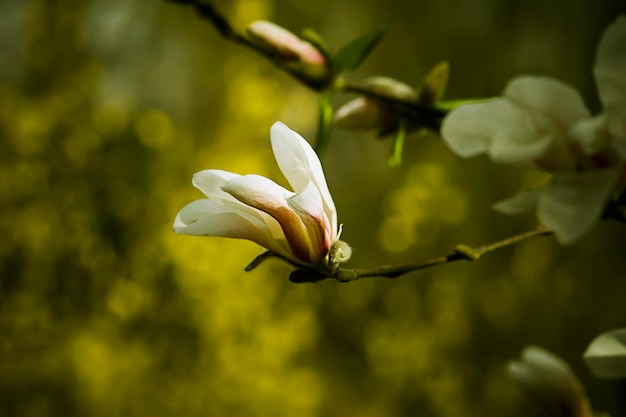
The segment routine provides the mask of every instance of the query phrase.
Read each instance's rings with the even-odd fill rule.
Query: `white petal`
[[[578,238],[590,228],[600,217],[620,174],[620,169],[613,168],[579,173],[556,174],[544,190],[539,200],[539,216],[541,223],[553,231],[559,241],[563,244],[569,244]]]
[[[511,215],[520,214],[536,208],[541,194],[543,191],[542,187],[536,189],[520,191],[514,196],[508,199],[498,202],[493,205],[494,210],[498,211],[498,212]]]
[[[584,354],[584,358],[588,366],[595,376],[602,378],[626,378],[626,329],[619,329],[604,333],[595,338],[591,343]]]
[[[544,349],[534,346],[528,346],[522,353],[522,362],[510,362],[507,370],[510,378],[522,388],[523,392],[543,408],[547,415],[554,416],[583,416],[587,410],[586,400],[582,387],[570,368],[563,360]]]
[[[250,240],[285,257],[290,257],[290,252],[285,238],[276,239],[264,222],[246,212],[224,206],[217,202],[206,199],[191,202],[180,210],[173,224],[173,228],[176,233],[198,236],[217,236]]]
[[[613,137],[621,142],[618,147],[622,156],[626,159],[626,121],[626,16],[620,16],[606,30],[598,46],[596,65],[594,71],[600,97],[604,106],[604,111],[609,118],[609,131]]]
[[[568,364],[559,357],[540,347],[536,346],[530,346],[525,348],[522,354],[522,360],[533,368],[544,375],[551,375],[555,377],[558,375],[568,378],[574,378],[574,377]]]
[[[311,263],[310,250],[310,238],[306,228],[301,218],[287,203],[286,199],[293,196],[294,194],[267,178],[257,175],[247,175],[233,178],[221,188],[243,203],[269,214],[279,223],[293,253],[301,262]]]
[[[504,95],[508,98],[527,109],[537,111],[542,114],[559,123],[562,129],[566,131],[576,122],[581,119],[590,117],[590,113],[585,106],[580,93],[575,89],[567,84],[555,79],[547,77],[525,76],[521,76],[515,78],[508,83],[505,89]]]
[[[296,193],[300,192],[311,182],[318,188],[324,204],[324,210],[331,223],[333,240],[337,232],[337,218],[336,209],[327,185],[320,161],[316,154],[307,141],[296,132],[290,129],[284,124],[280,122],[275,122],[271,129],[271,144],[278,166]]]
[[[193,175],[193,185],[205,194],[209,198],[235,211],[245,213],[249,216],[251,216],[264,223],[275,240],[285,239],[281,228],[272,217],[254,208],[242,203],[221,188],[228,181],[242,176],[226,171],[213,169],[201,171]]]
[[[576,123],[569,132],[570,141],[577,145],[586,157],[590,157],[601,153],[606,150],[610,140],[606,133],[607,119],[607,114],[600,114],[593,118],[583,119]]]
[[[505,99],[495,99],[487,102],[463,105],[450,112],[443,122],[442,131],[443,138],[453,152],[462,157],[470,157],[483,153],[488,152],[495,162],[510,164],[529,164],[543,154],[551,144],[551,138],[537,129],[533,120],[527,112]]]
[[[193,185],[201,191],[208,197],[214,199],[225,199],[223,198],[233,199],[230,195],[224,192],[221,188],[226,182],[233,178],[241,176],[227,171],[212,169],[214,170],[205,170],[195,173],[192,181]]]

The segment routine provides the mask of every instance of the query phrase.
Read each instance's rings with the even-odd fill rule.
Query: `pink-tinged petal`
[[[330,234],[331,232],[328,220],[323,210],[323,203],[319,192],[312,182],[302,192],[287,199],[288,204],[301,218],[309,236],[310,248],[310,255],[312,263],[317,264],[322,260],[330,248],[331,240]]]
[[[495,99],[487,102],[463,105],[453,110],[444,120],[442,128],[442,135],[444,140],[455,154],[467,158],[483,153],[488,153],[495,162],[507,164],[519,164],[528,165],[545,153],[551,144],[552,137],[539,130],[530,114],[514,104],[505,99]]]
[[[606,204],[621,172],[621,167],[577,173],[557,174],[545,188],[539,201],[539,216],[541,223],[553,231],[561,244],[568,244],[574,241],[591,228],[594,223],[599,220]]]
[[[594,69],[599,94],[604,107],[604,111],[609,118],[609,131],[616,140],[623,141],[618,146],[621,156],[626,157],[626,112],[626,16],[620,16],[606,30],[598,46],[596,65]]]
[[[246,175],[229,180],[222,188],[226,192],[245,204],[267,213],[279,223],[292,251],[296,258],[305,263],[311,263],[310,252],[310,240],[306,228],[298,214],[288,205],[286,199],[294,195],[294,194],[272,181],[264,177],[256,175]]]
[[[212,236],[244,239],[252,241],[284,257],[290,257],[290,252],[285,238],[275,239],[265,222],[247,212],[224,206],[217,202],[206,199],[191,202],[180,210],[173,224],[173,228],[176,233],[197,236]]]
[[[564,133],[574,124],[581,119],[590,117],[590,113],[587,109],[579,92],[569,85],[558,80],[547,77],[529,76],[521,76],[515,78],[506,85],[504,96],[526,109],[538,112],[558,123]]]
[[[244,212],[249,216],[251,216],[264,223],[274,238],[279,240],[284,237],[282,230],[273,218],[258,210],[243,204],[232,196],[224,191],[220,188],[228,181],[242,176],[227,171],[219,170],[205,170],[194,174],[192,184],[212,200],[216,201],[223,205],[239,212]]]
[[[498,202],[493,205],[494,210],[504,214],[514,215],[526,212],[536,208],[541,194],[543,191],[542,187],[536,189],[520,191],[514,196],[508,199]]]
[[[315,65],[324,65],[326,61],[325,57],[311,44],[299,38],[291,32],[269,21],[255,21],[247,29],[248,33],[252,38],[263,46],[270,48],[286,58],[297,58],[304,62]]]
[[[330,221],[333,241],[336,237],[337,231],[337,219],[336,208],[328,188],[319,158],[315,152],[304,138],[281,122],[275,122],[271,129],[271,144],[278,166],[294,190],[298,193],[305,189],[311,181],[319,191],[324,205],[324,211]]]

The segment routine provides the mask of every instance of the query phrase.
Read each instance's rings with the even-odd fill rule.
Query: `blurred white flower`
[[[584,359],[594,375],[600,378],[626,378],[626,328],[623,328],[610,331],[599,335],[591,342],[584,354]]]
[[[508,363],[507,369],[509,377],[515,382],[526,395],[545,411],[548,416],[555,417],[591,417],[592,415],[587,398],[581,384],[568,365],[563,360],[544,349],[534,346],[528,346],[522,352],[520,361],[512,361]]]
[[[219,170],[207,170],[196,173],[193,178],[193,185],[204,193],[208,198],[194,201],[180,210],[173,224],[174,232],[198,236],[218,236],[251,240],[282,257],[296,264],[308,267],[330,262],[327,255],[339,236],[335,205],[329,192],[319,159],[307,141],[282,123],[278,122],[271,127],[271,145],[279,167],[295,192],[290,191],[267,178],[256,175],[241,175]]]
[[[280,26],[268,21],[255,21],[247,27],[247,31],[253,41],[279,55],[286,60],[295,59],[303,63],[311,65],[326,65],[326,59],[323,54],[319,51],[311,44],[301,39],[289,31]]]
[[[606,30],[600,42],[594,71],[604,112],[594,117],[585,106],[579,92],[563,82],[546,77],[520,76],[509,82],[502,97],[479,103],[463,105],[450,112],[444,121],[441,132],[446,143],[460,157],[471,157],[486,152],[494,162],[541,169],[554,175],[546,187],[522,192],[513,198],[496,204],[495,209],[512,215],[537,207],[540,221],[555,233],[561,243],[567,244],[579,237],[599,219],[608,200],[623,172],[626,158],[626,17],[621,16]]]

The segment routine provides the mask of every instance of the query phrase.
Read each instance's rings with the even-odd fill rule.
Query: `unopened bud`
[[[340,240],[335,240],[332,244],[330,248],[328,256],[329,260],[329,264],[332,270],[336,269],[339,265],[346,262],[351,258],[352,252],[350,245],[345,242]]]
[[[535,346],[531,346],[524,349],[521,356],[521,361],[513,361],[509,363],[507,369],[509,377],[518,385],[525,394],[551,416],[568,417],[591,417],[588,401],[580,383],[568,365],[562,359],[543,349]]]
[[[410,86],[397,80],[388,77],[378,76],[369,78],[364,81],[363,87],[377,94],[404,101],[417,101],[417,92]]]
[[[298,37],[291,32],[269,21],[255,21],[246,29],[249,35],[251,40],[261,46],[266,48],[286,60],[296,60],[309,65],[326,65],[326,58],[314,46]]]
[[[334,119],[334,124],[339,127],[349,129],[375,129],[380,127],[382,119],[382,111],[379,104],[372,100],[363,97],[359,97],[344,104],[335,112]]]

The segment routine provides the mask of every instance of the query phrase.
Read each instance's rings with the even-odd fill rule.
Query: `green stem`
[[[332,130],[332,122],[333,114],[332,101],[335,91],[331,89],[321,94],[319,101],[318,116],[318,123],[316,141],[315,149],[319,157],[322,158],[326,151],[329,143]]]
[[[403,147],[407,132],[408,122],[406,119],[399,119],[398,127],[393,141],[391,152],[388,159],[388,167],[396,167],[401,165],[402,161],[402,155]]]

